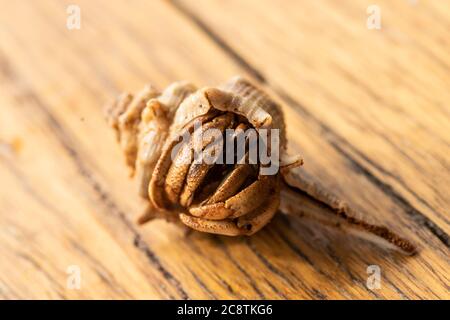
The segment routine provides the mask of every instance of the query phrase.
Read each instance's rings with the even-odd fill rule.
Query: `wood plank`
[[[153,222],[139,229],[131,222],[141,207],[111,132],[104,123],[101,107],[108,98],[123,90],[136,90],[148,81],[162,88],[171,81],[185,78],[202,85],[219,83],[234,74],[251,74],[238,62],[200,30],[193,21],[165,2],[117,1],[112,6],[105,1],[78,1],[82,10],[82,30],[69,32],[65,27],[67,3],[41,0],[30,3],[8,3],[1,14],[0,41],[0,136],[3,149],[8,150],[0,157],[2,189],[0,218],[7,231],[2,231],[2,260],[0,264],[0,294],[7,298],[295,298],[417,298],[448,297],[448,249],[428,230],[405,214],[405,207],[374,184],[369,176],[322,137],[316,124],[302,118],[293,108],[286,107],[289,128],[297,128],[290,135],[296,148],[301,145],[310,170],[354,202],[363,214],[378,213],[370,217],[408,235],[422,247],[421,255],[412,259],[387,254],[366,244],[323,232],[294,218],[277,217],[271,225],[253,237],[233,239],[196,233],[186,238],[182,230],[163,222]],[[69,264],[80,264],[84,281],[81,291],[67,290],[65,270]],[[368,264],[379,264],[382,270],[382,289],[371,291],[366,286]]]
[[[109,206],[106,199],[100,200],[90,185],[94,178],[87,180],[75,152],[62,151],[65,147],[60,140],[62,132],[25,87],[12,94],[8,89],[13,89],[5,80],[2,72],[2,105],[7,107],[1,109],[1,132],[2,142],[1,165],[2,195],[1,199],[2,245],[1,281],[6,297],[29,298],[82,298],[88,296],[92,298],[125,298],[160,295],[168,298],[177,296],[169,281],[154,269],[148,270],[148,262],[131,240],[137,236],[133,227],[120,217],[119,209]],[[72,265],[78,265],[82,272],[81,291],[68,289],[66,285],[68,275],[67,268]]]
[[[382,30],[369,30],[366,26],[366,10],[373,2],[365,0],[355,1],[288,1],[281,4],[271,1],[201,1],[197,2],[175,1],[176,6],[187,16],[196,21],[200,28],[209,34],[220,35],[216,42],[225,44],[259,73],[259,77],[283,97],[285,101],[311,122],[317,122],[317,127],[331,143],[338,144],[342,152],[360,165],[387,194],[403,202],[415,216],[426,216],[422,223],[449,245],[450,219],[448,212],[450,201],[448,194],[450,182],[448,155],[450,151],[450,138],[448,131],[450,124],[448,101],[450,97],[449,50],[445,15],[450,13],[449,3],[432,1],[410,4],[406,1],[377,1],[381,11]]]

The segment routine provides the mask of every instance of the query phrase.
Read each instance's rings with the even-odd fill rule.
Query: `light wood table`
[[[370,0],[314,1],[152,1],[48,0],[1,1],[0,19],[0,298],[25,298],[77,299],[84,298],[133,299],[137,298],[272,299],[449,299],[450,163],[450,1],[433,0],[376,0],[381,12],[381,29],[369,30],[366,25]],[[421,250],[419,256],[408,258],[387,252],[361,241],[310,225],[301,220],[278,215],[268,227],[251,238],[229,238],[196,233],[186,237],[183,231],[160,220],[138,228],[134,218],[142,207],[111,130],[106,126],[101,108],[121,91],[136,91],[149,82],[162,89],[173,80],[187,79],[201,86],[218,84],[238,73],[257,82],[284,105],[291,147],[304,155],[306,170],[358,209],[370,221],[383,224],[415,241]],[[81,29],[67,29],[68,4],[77,4],[81,10]],[[380,289],[367,287],[369,265],[379,265],[381,273]],[[81,271],[81,289],[74,288],[69,284],[75,271]]]

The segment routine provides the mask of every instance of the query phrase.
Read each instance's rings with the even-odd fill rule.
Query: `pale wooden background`
[[[449,298],[450,80],[450,1],[435,0],[245,1],[111,1],[1,0],[0,19],[0,298],[112,298],[189,298],[322,299]],[[417,242],[421,253],[412,259],[390,254],[364,243],[308,225],[298,219],[278,216],[265,230],[250,238],[227,238],[196,233],[186,238],[182,230],[159,220],[138,228],[133,221],[141,207],[113,134],[103,121],[102,106],[121,91],[135,91],[148,82],[162,88],[174,80],[187,79],[201,85],[215,85],[236,74],[246,75],[261,85],[285,106],[291,146],[304,155],[306,169],[351,203],[371,221],[384,224]],[[382,10],[382,30],[368,30],[366,8],[375,1]],[[81,30],[66,29],[67,4],[79,4],[82,16]],[[366,289],[367,265],[379,265],[382,272],[381,290]],[[66,269],[71,265],[79,265],[82,277],[82,290],[68,290]]]

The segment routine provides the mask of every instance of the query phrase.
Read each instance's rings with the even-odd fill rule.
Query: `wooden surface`
[[[86,1],[11,1],[1,0],[0,21],[0,298],[27,298],[77,299],[82,298],[133,299],[137,298],[226,299],[366,299],[449,299],[450,163],[450,1],[376,0],[381,9],[381,30],[366,29],[367,7],[374,1],[235,1]],[[101,108],[121,91],[135,91],[150,82],[161,89],[174,80],[187,79],[200,86],[218,84],[238,73],[254,79],[284,105],[291,147],[304,155],[305,169],[352,204],[370,221],[384,224],[419,244],[420,255],[410,258],[388,253],[366,243],[306,224],[302,220],[278,215],[268,227],[251,238],[230,238],[194,233],[187,237],[181,229],[160,220],[138,228],[133,221],[142,207],[112,132],[105,124]],[[74,3],[81,7],[81,30],[66,29],[67,5]],[[381,272],[381,288],[371,290],[366,286],[368,265],[379,265]],[[75,265],[81,269],[81,289],[67,288],[67,267]]]

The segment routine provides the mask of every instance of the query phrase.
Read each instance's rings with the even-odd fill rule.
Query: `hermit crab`
[[[263,228],[279,210],[288,214],[296,214],[359,236],[390,248],[397,249],[408,254],[415,254],[415,247],[407,240],[397,235],[385,227],[370,224],[359,218],[347,204],[322,187],[300,168],[304,161],[297,155],[288,155],[284,118],[280,107],[265,93],[251,82],[241,77],[234,77],[220,87],[209,87],[198,89],[190,82],[174,82],[161,93],[151,86],[147,86],[136,95],[124,94],[117,98],[107,109],[107,120],[115,131],[131,175],[136,177],[140,196],[147,202],[147,208],[137,222],[142,224],[157,217],[183,224],[198,231],[231,236],[251,235]]]

